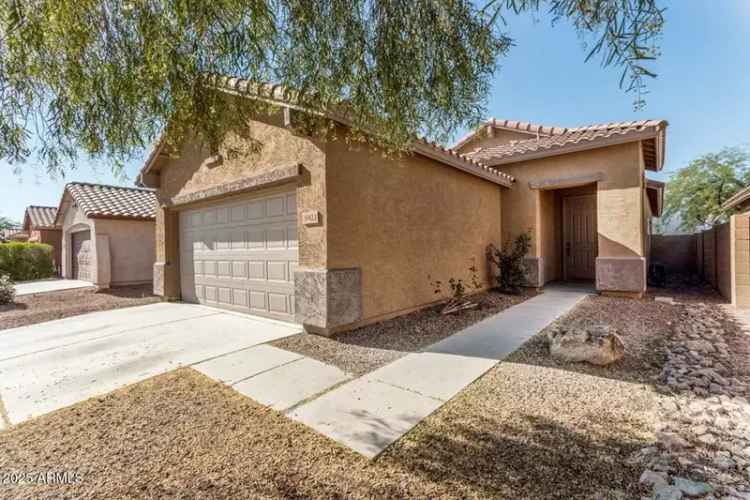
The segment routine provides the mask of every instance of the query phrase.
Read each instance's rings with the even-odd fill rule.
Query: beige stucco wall
[[[637,142],[502,166],[502,170],[516,178],[516,187],[503,197],[503,236],[513,236],[527,229],[532,229],[532,254],[540,257],[539,230],[535,209],[540,191],[529,187],[529,182],[592,175],[602,173],[605,179],[597,183],[598,231],[599,256],[644,256],[642,169],[640,163],[640,147]]]
[[[153,266],[155,259],[155,221],[145,221],[110,219],[95,219],[95,229],[97,238],[101,241],[102,236],[108,236],[110,259],[110,277],[112,286],[151,282],[153,278]]]
[[[328,208],[328,264],[330,268],[360,268],[362,275],[363,303],[363,323],[433,302],[437,299],[429,280],[441,280],[447,289],[447,282],[451,277],[469,279],[468,268],[475,262],[482,280],[487,276],[485,249],[489,243],[500,244],[501,191],[506,189],[453,168],[416,155],[388,156],[364,145],[349,145],[341,140],[329,144],[326,177]]]
[[[284,168],[301,163],[303,175],[296,189],[298,216],[305,210],[319,211],[324,224],[306,227],[298,219],[299,241],[299,267],[321,268],[326,266],[326,221],[327,216],[325,179],[326,143],[320,139],[299,135],[284,126],[283,115],[280,111],[271,115],[260,117],[249,124],[249,132],[256,140],[253,146],[249,141],[230,136],[220,150],[224,160],[219,164],[211,163],[211,152],[194,141],[186,141],[177,157],[159,161],[160,185],[158,196],[162,208],[158,211],[156,226],[156,254],[157,268],[161,268],[162,276],[155,277],[162,294],[171,298],[178,298],[179,288],[178,210],[192,206],[171,207],[171,200],[176,197],[223,185],[252,176]],[[238,155],[229,154],[228,148],[238,150]]]

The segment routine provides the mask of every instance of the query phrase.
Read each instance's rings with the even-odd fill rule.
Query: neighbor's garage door
[[[88,281],[92,281],[92,275],[91,271],[92,261],[92,253],[90,231],[79,231],[71,234],[71,244],[72,250],[71,254],[72,271],[73,279]]]
[[[230,203],[219,203],[203,208],[180,212],[181,288],[183,300],[195,302],[288,321],[294,321],[294,274],[298,261],[298,248],[296,218],[296,198],[294,190],[270,195],[250,197]]]

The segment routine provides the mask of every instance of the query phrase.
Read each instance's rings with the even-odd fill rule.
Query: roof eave
[[[723,203],[721,207],[724,210],[729,210],[734,208],[750,199],[750,185],[737,193]]]
[[[653,130],[647,131],[633,132],[602,139],[586,141],[527,153],[512,155],[505,157],[486,160],[484,163],[489,166],[496,166],[509,164],[567,154],[634,142],[657,137],[659,131]]]

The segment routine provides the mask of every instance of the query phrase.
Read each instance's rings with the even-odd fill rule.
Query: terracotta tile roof
[[[280,85],[260,84],[244,79],[231,77],[217,77],[217,87],[225,91],[272,103],[322,115],[347,126],[352,126],[352,122],[347,118],[345,113],[336,110],[312,111],[298,105],[297,92],[291,91]],[[417,137],[410,147],[412,151],[440,162],[502,185],[509,186],[515,181],[513,177],[483,163],[477,158],[472,158],[453,149],[444,147],[421,137]],[[145,176],[149,171],[161,148],[161,139],[152,150],[139,174],[137,184],[143,185]]]
[[[81,183],[68,183],[65,188],[78,206],[83,211],[87,217],[147,220],[155,220],[157,201],[155,191],[148,189]]]
[[[529,139],[516,141],[485,148],[480,148],[465,154],[488,165],[496,165],[598,147],[602,147],[610,144],[643,139],[657,139],[654,152],[654,170],[660,169],[663,162],[664,136],[667,122],[663,120],[646,120],[642,121],[618,122],[573,128],[550,127],[544,128],[550,135],[542,135]]]
[[[24,219],[23,230],[27,230],[30,228],[54,228],[57,211],[57,207],[37,206],[32,205],[26,208]]]
[[[502,119],[498,119],[493,117],[484,122],[474,130],[466,134],[453,145],[453,149],[459,149],[467,143],[480,131],[488,127],[492,127],[497,129],[508,130],[523,133],[530,136],[545,135],[553,135],[558,134],[567,129],[563,127],[551,126],[521,121]]]

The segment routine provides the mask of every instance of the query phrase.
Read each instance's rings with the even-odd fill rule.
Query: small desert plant
[[[507,239],[501,251],[491,243],[487,248],[486,254],[491,269],[496,268],[497,270],[495,277],[499,287],[502,291],[514,293],[519,293],[521,289],[526,283],[526,276],[527,270],[524,262],[524,258],[528,253],[530,248],[531,240],[530,232],[523,232],[512,241]]]
[[[10,304],[14,302],[15,296],[15,289],[13,280],[7,275],[0,275],[0,305]]]
[[[472,265],[468,268],[469,274],[468,279],[456,278],[451,277],[448,281],[448,285],[450,289],[450,297],[441,311],[442,314],[449,314],[477,307],[477,304],[465,299],[467,294],[480,290],[482,285],[479,279],[477,268],[472,258]],[[443,282],[439,280],[430,281],[436,295],[443,295]]]

